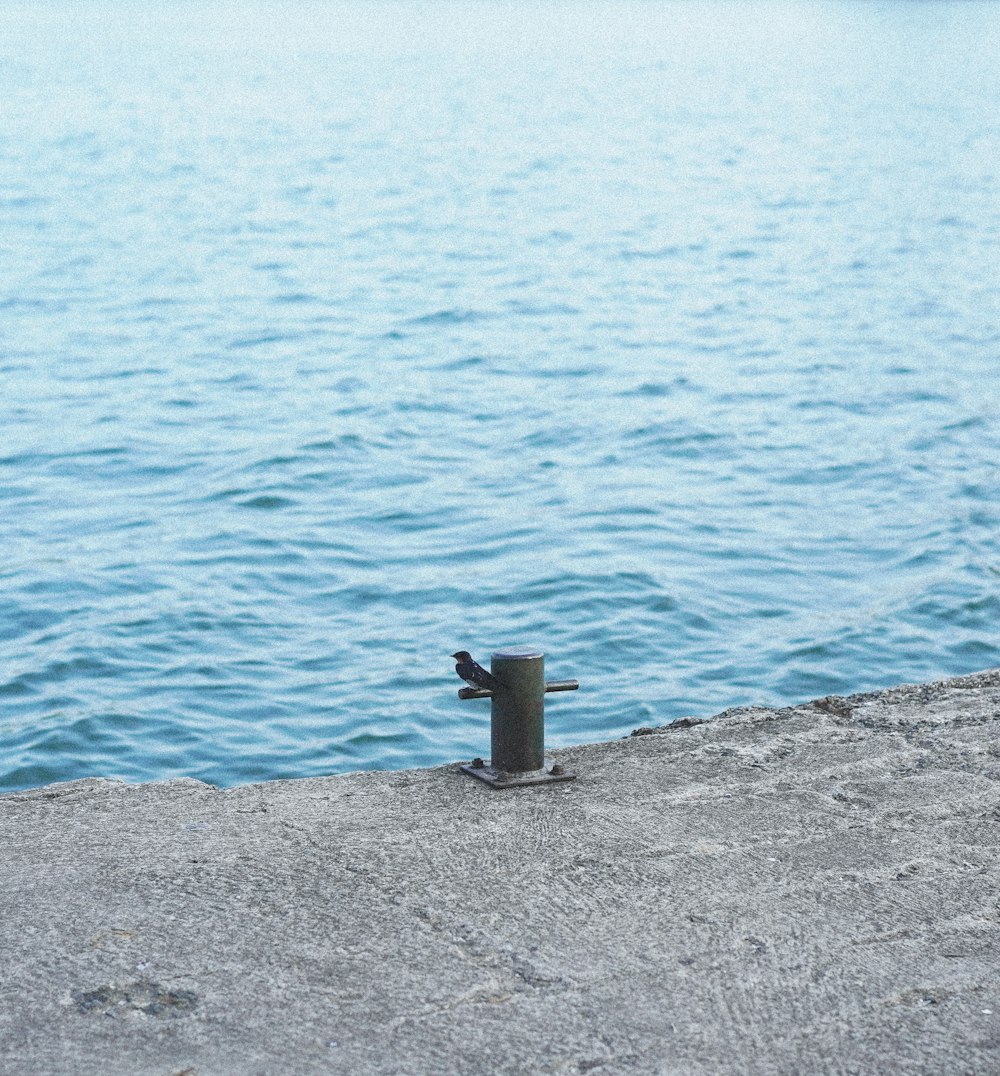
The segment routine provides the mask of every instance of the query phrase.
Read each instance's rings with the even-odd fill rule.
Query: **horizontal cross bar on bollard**
[[[544,681],[544,653],[530,648],[519,647],[493,652],[490,670],[501,686],[492,690],[472,687],[462,688],[458,693],[461,699],[491,698],[491,756],[489,765],[479,758],[461,767],[463,771],[497,788],[542,784],[575,779],[576,775],[544,758],[544,695],[549,692],[577,690],[580,684],[575,680]]]
[[[545,693],[579,690],[579,681],[574,679],[554,681],[545,681]],[[493,692],[488,689],[466,687],[458,690],[458,697],[462,699],[493,698]]]

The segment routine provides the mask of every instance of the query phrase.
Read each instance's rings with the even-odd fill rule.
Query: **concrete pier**
[[[0,797],[0,1072],[14,1074],[169,1074],[424,1073],[874,1073],[1000,1073],[1000,669],[973,676],[778,709],[743,709],[614,742],[551,752],[580,775],[576,782],[497,791],[458,772],[457,765],[417,771],[365,773],[219,790],[189,779],[140,786],[90,779]]]

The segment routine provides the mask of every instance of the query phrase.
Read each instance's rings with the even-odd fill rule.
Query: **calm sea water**
[[[583,689],[548,706],[549,743],[581,742],[749,702],[774,704],[962,673],[999,663],[1000,569],[1000,6],[992,3],[508,3],[47,2],[0,11],[0,790],[95,774],[141,779],[188,775],[218,783],[436,763],[488,753],[488,703],[458,701],[449,652],[520,643],[543,647],[550,677],[579,677]]]

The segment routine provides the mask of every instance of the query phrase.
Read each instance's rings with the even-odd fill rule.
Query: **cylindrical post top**
[[[508,661],[512,661],[535,660],[544,658],[544,654],[536,648],[524,646],[513,646],[497,650],[492,653],[493,660]]]

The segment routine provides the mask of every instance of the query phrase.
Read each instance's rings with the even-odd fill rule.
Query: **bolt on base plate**
[[[510,773],[496,769],[478,758],[469,764],[465,764],[460,767],[462,771],[475,777],[494,788],[503,788],[561,782],[576,779],[576,773],[565,769],[561,766],[546,759],[543,768],[538,770],[514,773]]]

